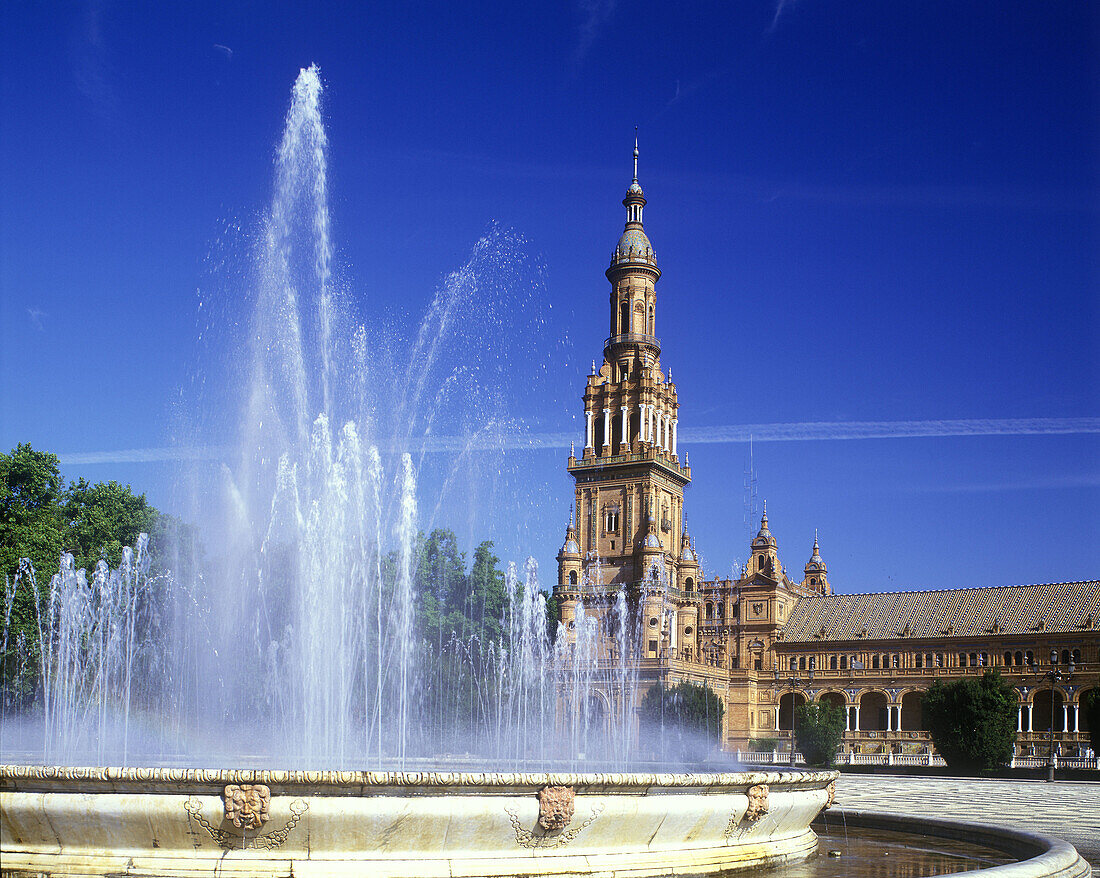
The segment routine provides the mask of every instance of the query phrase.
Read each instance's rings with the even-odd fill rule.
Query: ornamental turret
[[[804,569],[804,579],[802,583],[803,587],[826,596],[832,592],[827,579],[827,567],[820,553],[816,530],[811,556]]]
[[[778,560],[777,543],[768,526],[768,521],[765,502],[760,528],[751,545],[752,556],[749,565],[750,573],[761,573],[778,582],[781,573]]]

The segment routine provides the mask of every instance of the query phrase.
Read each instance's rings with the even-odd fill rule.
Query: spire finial
[[[639,153],[638,148],[638,126],[635,126],[635,142],[633,154],[634,162],[634,167],[633,182],[638,182],[638,157]]]

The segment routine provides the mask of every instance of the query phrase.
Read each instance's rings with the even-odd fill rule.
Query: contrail
[[[777,441],[827,441],[873,439],[995,436],[1029,436],[1083,434],[1100,434],[1100,417],[1071,418],[962,419],[948,420],[808,422],[734,425],[686,428],[680,431],[679,440],[685,444],[706,444]],[[579,446],[581,437],[571,432],[543,433],[515,433],[502,435],[471,436],[431,436],[413,440],[407,451],[436,452],[541,450],[567,448],[572,440]],[[226,460],[236,452],[228,446],[192,446],[69,453],[58,455],[61,463],[79,465],[163,462],[186,460]]]

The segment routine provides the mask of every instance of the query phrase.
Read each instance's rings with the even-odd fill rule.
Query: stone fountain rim
[[[348,793],[358,790],[415,788],[426,791],[452,792],[456,789],[491,790],[539,789],[548,786],[568,786],[583,790],[638,792],[661,789],[704,792],[745,791],[750,786],[762,784],[793,789],[819,788],[839,778],[838,770],[757,771],[712,773],[548,772],[492,772],[224,769],[165,767],[97,767],[9,764],[0,766],[0,788],[29,791],[42,785],[50,789],[79,787],[83,789],[105,787],[117,792],[127,787],[169,785],[181,789],[190,786],[222,786],[234,784],[260,784],[279,787],[309,787],[319,791],[326,789]]]

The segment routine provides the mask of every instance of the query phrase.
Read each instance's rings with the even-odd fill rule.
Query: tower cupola
[[[804,569],[804,578],[802,585],[812,590],[825,594],[832,593],[827,578],[827,567],[820,553],[816,530],[811,556]]]
[[[647,200],[639,183],[637,174],[638,152],[638,144],[636,135],[634,150],[634,176],[622,202],[626,210],[626,223],[611,260],[611,266],[608,270],[609,278],[614,270],[639,265],[644,266],[655,273],[654,280],[660,273],[656,266],[656,257],[643,225],[643,210]]]

